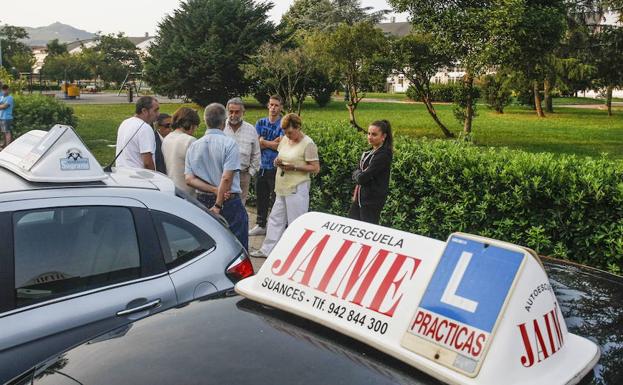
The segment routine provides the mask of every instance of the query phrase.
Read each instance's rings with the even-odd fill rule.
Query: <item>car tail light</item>
[[[252,264],[245,251],[243,251],[237,258],[230,263],[226,270],[226,275],[234,284],[243,279],[254,275],[254,272]]]

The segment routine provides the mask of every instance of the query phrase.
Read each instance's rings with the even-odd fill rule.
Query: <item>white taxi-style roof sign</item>
[[[569,333],[551,286],[539,260],[531,251],[508,243],[461,233],[452,234],[446,242],[349,219],[320,213],[307,213],[290,225],[256,276],[243,280],[236,285],[236,291],[244,296],[312,320],[373,346],[449,384],[575,384],[598,362],[599,347],[589,340]]]
[[[56,125],[47,132],[40,130],[32,130],[22,135],[0,152],[0,166],[12,171],[27,180],[33,182],[85,182],[100,181],[107,178],[102,168],[90,151],[75,132],[72,127],[63,125]]]

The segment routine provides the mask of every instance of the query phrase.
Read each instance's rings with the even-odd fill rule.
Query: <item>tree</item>
[[[282,23],[289,32],[321,30],[330,31],[335,30],[340,23],[345,23],[351,25],[360,22],[368,22],[374,24],[379,23],[390,10],[385,10],[373,11],[372,7],[362,7],[360,0],[295,0],[288,10],[283,16]]]
[[[102,55],[103,60],[98,69],[98,71],[104,81],[121,83],[130,72],[141,72],[143,67],[142,62],[138,54],[138,48],[122,33],[115,34],[103,35],[99,37],[99,42],[92,50]]]
[[[264,87],[266,95],[277,94],[284,98],[284,104],[287,111],[301,113],[303,102],[308,95],[321,92],[320,86],[329,88],[329,93],[333,90],[332,85],[326,84],[329,77],[326,67],[303,42],[301,46],[289,49],[285,49],[282,45],[266,43],[252,59],[251,63],[245,66],[245,72],[248,77]]]
[[[449,2],[445,0],[388,0],[398,12],[408,12],[416,32],[429,33],[433,38],[435,49],[445,52],[455,60],[466,72],[463,82],[465,100],[460,101],[465,106],[463,127],[466,137],[471,135],[475,104],[473,86],[475,77],[485,73],[487,69],[504,61],[512,52],[512,44],[517,22],[521,15],[523,0],[460,0]]]
[[[332,32],[317,32],[310,39],[312,48],[310,48],[314,53],[324,57],[325,63],[331,63],[332,71],[344,86],[347,92],[347,108],[349,112],[349,120],[351,125],[358,130],[364,131],[356,122],[355,112],[359,103],[364,97],[366,89],[382,74],[386,78],[391,69],[391,63],[388,59],[388,41],[382,31],[370,23],[366,22],[359,22],[352,25],[342,23]]]
[[[512,56],[510,56],[508,62],[510,66],[524,73],[527,78],[531,81],[534,95],[536,112],[539,117],[545,117],[542,105],[540,84],[545,84],[544,93],[548,95],[551,87],[552,79],[551,73],[552,69],[552,63],[556,61],[554,54],[560,43],[566,29],[566,11],[564,0],[524,0],[521,17],[516,27],[513,45],[515,48]]]
[[[483,97],[489,108],[494,109],[497,113],[502,114],[505,107],[510,104],[512,97],[512,93],[510,84],[512,80],[510,75],[505,70],[499,70],[494,74],[487,74],[482,80],[482,84],[481,86]]]
[[[427,111],[442,131],[446,137],[455,137],[440,120],[432,103],[430,79],[435,75],[440,68],[451,65],[451,58],[443,52],[435,49],[432,38],[429,34],[419,33],[408,35],[395,41],[392,47],[392,56],[395,60],[393,68],[397,73],[401,73],[406,77],[417,92],[416,93],[421,102],[426,106]]]
[[[50,56],[55,56],[64,54],[68,52],[66,43],[60,43],[58,39],[54,39],[49,41],[46,45],[47,49],[47,54],[46,58]]]
[[[593,51],[594,64],[596,68],[595,87],[605,90],[606,98],[606,104],[609,116],[612,116],[612,96],[614,88],[623,86],[623,27],[611,26],[603,26],[601,30],[595,37],[595,44],[592,51]]]
[[[190,0],[181,4],[180,8],[171,15],[165,17],[159,25],[159,33],[150,49],[145,65],[147,81],[152,85],[155,91],[168,96],[183,95],[202,106],[215,101],[225,102],[230,97],[246,94],[249,89],[249,82],[245,79],[243,68],[264,42],[270,41],[275,31],[273,23],[269,21],[267,13],[272,7],[272,3],[257,3],[252,0]]]
[[[24,28],[5,24],[0,27],[0,40],[2,55],[2,63],[3,67],[9,70],[13,67],[17,68],[18,66],[22,64],[26,54],[32,55],[29,47],[19,40],[27,39],[29,35]],[[18,62],[14,62],[15,58]]]
[[[46,78],[61,81],[67,81],[72,82],[76,80],[88,78],[92,75],[89,69],[81,59],[80,55],[72,55],[68,53],[59,55],[46,57],[41,72]]]
[[[33,54],[29,51],[30,52],[18,52],[11,56],[9,59],[11,66],[20,72],[31,72],[32,68],[36,61]]]

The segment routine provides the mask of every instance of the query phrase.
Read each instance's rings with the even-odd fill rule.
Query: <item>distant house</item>
[[[440,68],[436,74],[431,79],[431,83],[436,83],[445,84],[454,83],[461,80],[465,74],[465,70],[457,66],[449,67]],[[389,23],[380,23],[376,26],[381,29],[385,34],[397,37],[403,37],[407,35],[411,32],[411,23],[407,22],[395,22],[395,18],[392,18]],[[405,78],[404,74],[400,73],[395,73],[387,78],[386,91],[392,93],[402,93],[406,92],[410,85],[409,80]]]

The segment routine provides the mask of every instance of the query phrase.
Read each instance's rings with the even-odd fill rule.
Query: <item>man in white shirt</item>
[[[148,96],[144,96],[139,98],[136,104],[135,115],[123,121],[118,129],[116,145],[116,167],[123,167],[142,168],[155,170],[155,161],[156,143],[152,125],[159,115],[159,103],[154,97]]]
[[[259,169],[261,153],[257,133],[254,126],[243,120],[245,111],[244,104],[241,98],[236,97],[231,99],[227,103],[226,108],[228,117],[226,122],[224,131],[225,135],[232,137],[236,142],[239,148],[240,164],[240,186],[242,191],[241,196],[243,206],[247,199],[251,177],[256,174]]]

